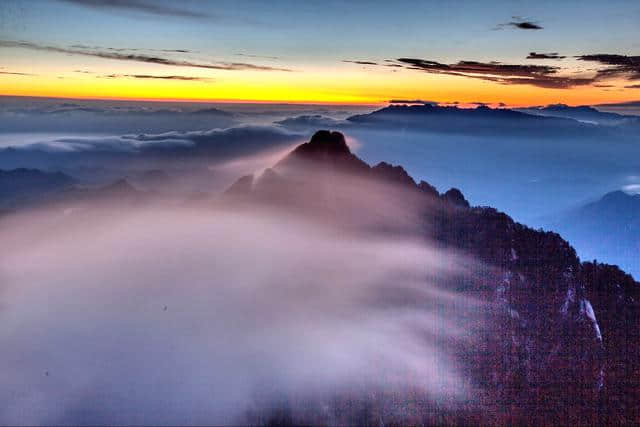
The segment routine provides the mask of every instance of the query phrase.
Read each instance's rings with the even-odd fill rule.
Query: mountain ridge
[[[417,183],[400,167],[384,163],[371,167],[347,150],[336,132],[319,131],[308,142],[299,146],[260,178],[243,177],[230,188],[243,189],[237,194],[245,203],[271,203],[286,210],[291,205],[305,214],[328,215],[331,219],[360,225],[371,212],[367,200],[354,204],[349,199],[354,193],[344,188],[353,185],[361,192],[383,202],[380,216],[371,221],[374,230],[385,232],[404,229],[397,217],[402,217],[412,224],[409,232],[477,259],[483,266],[472,279],[450,283],[456,292],[481,299],[492,308],[486,315],[491,327],[478,349],[460,354],[475,381],[485,384],[493,402],[512,401],[510,411],[489,404],[484,409],[493,422],[553,422],[579,424],[593,421],[630,423],[639,420],[638,391],[628,387],[640,380],[634,367],[640,362],[640,355],[632,350],[640,341],[640,284],[616,266],[580,261],[574,248],[557,233],[535,230],[514,221],[507,215],[491,207],[471,207],[460,191],[453,189],[441,194],[426,182]],[[532,405],[540,409],[540,413],[530,414]],[[520,390],[516,397],[508,390]],[[340,182],[336,176],[347,177]]]

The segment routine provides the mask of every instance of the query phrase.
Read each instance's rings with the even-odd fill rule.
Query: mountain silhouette
[[[600,111],[593,107],[589,106],[570,106],[563,104],[555,104],[544,107],[533,107],[516,109],[516,111],[531,114],[550,117],[566,118],[595,123],[603,125],[618,125],[637,120],[637,117],[608,112]]]
[[[472,381],[485,386],[488,396],[482,414],[489,423],[558,423],[562,424],[609,423],[632,423],[638,421],[640,391],[633,387],[640,379],[638,346],[640,329],[640,285],[616,266],[592,262],[582,263],[572,246],[556,233],[532,229],[514,221],[506,214],[489,207],[471,207],[460,190],[452,189],[442,194],[424,180],[418,184],[401,167],[382,163],[371,167],[351,152],[341,133],[318,130],[309,141],[299,146],[260,177],[245,176],[232,185],[226,195],[233,194],[232,202],[273,206],[383,233],[413,233],[439,245],[467,255],[482,263],[471,279],[450,282],[451,291],[481,299],[490,307],[485,314],[490,326],[477,348],[461,350],[458,355]],[[519,113],[499,113],[519,117]]]
[[[547,226],[559,231],[570,239],[587,259],[599,259],[619,264],[636,277],[640,277],[640,221],[640,194],[631,195],[619,190],[608,193],[598,200],[581,206],[548,220]]]
[[[346,121],[355,125],[379,129],[386,128],[447,133],[477,134],[485,134],[494,135],[498,132],[502,134],[526,136],[537,135],[560,136],[564,134],[579,135],[592,135],[604,131],[595,126],[583,123],[570,118],[546,116],[541,114],[536,114],[504,108],[492,108],[485,106],[479,106],[475,108],[463,108],[428,104],[420,105],[399,105],[393,104],[370,113],[351,116]]]

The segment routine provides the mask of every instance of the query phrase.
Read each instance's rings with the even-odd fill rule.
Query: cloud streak
[[[473,78],[508,85],[519,85],[523,84],[552,89],[562,89],[592,84],[596,77],[572,77],[559,75],[560,67],[545,65],[513,64],[506,64],[495,61],[490,62],[462,61],[452,64],[445,64],[430,60],[414,58],[398,58],[396,61],[408,69],[422,71],[435,74],[442,74]]]
[[[544,53],[530,52],[526,59],[563,59],[567,57],[566,56],[562,56],[558,54],[560,53],[555,52],[549,53]]]
[[[64,2],[95,9],[118,11],[129,11],[164,16],[191,18],[197,19],[210,18],[210,15],[202,12],[197,12],[186,9],[173,7],[159,4],[156,2],[141,0],[59,0]]]
[[[279,71],[288,72],[292,71],[291,69],[258,65],[249,63],[237,62],[222,62],[206,63],[172,59],[160,56],[155,56],[143,54],[132,54],[113,51],[78,49],[45,45],[31,42],[7,40],[0,40],[0,48],[19,48],[32,50],[52,52],[75,55],[95,57],[115,60],[148,63],[160,65],[197,68],[228,71],[237,71],[241,70],[256,71]]]
[[[631,80],[640,80],[640,56],[632,56],[616,54],[589,54],[587,55],[580,55],[576,57],[578,60],[598,63],[607,66],[607,68],[597,70],[598,75],[602,77],[614,77],[625,76]]]
[[[190,76],[174,75],[157,75],[135,74],[109,74],[101,77],[108,78],[123,78],[146,79],[151,79],[170,80],[193,81],[212,81],[212,79],[208,78]]]
[[[0,71],[0,74],[3,75],[11,75],[28,76],[34,76],[35,74],[20,72],[16,72]]]
[[[376,62],[363,60],[342,60],[342,62],[347,63],[349,63],[361,65],[380,65]]]
[[[120,48],[110,47],[96,46],[92,46],[81,44],[75,44],[68,47],[76,49],[103,50],[107,50],[121,52],[131,51],[134,52],[144,51],[149,52],[179,53],[192,53],[193,51],[185,49],[161,49],[143,48],[145,49],[137,48]]]
[[[438,105],[439,103],[435,101],[424,100],[420,99],[392,99],[388,101],[391,104],[420,104],[427,105],[425,104],[434,105]]]
[[[512,18],[513,20],[509,22],[499,24],[493,29],[500,30],[506,28],[511,28],[525,30],[541,30],[544,28],[538,22],[534,21],[526,20],[518,16],[513,16]]]

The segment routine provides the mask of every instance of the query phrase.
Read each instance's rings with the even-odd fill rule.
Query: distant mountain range
[[[348,123],[378,128],[390,127],[408,130],[426,130],[435,132],[452,133],[492,134],[498,133],[513,135],[537,135],[544,133],[559,136],[568,132],[575,134],[590,134],[600,131],[597,127],[576,121],[572,118],[539,114],[505,108],[492,108],[485,106],[479,106],[475,108],[463,108],[426,104],[422,105],[391,105],[368,114],[355,115],[347,118]]]
[[[600,111],[593,107],[589,106],[576,106],[574,107],[563,104],[556,104],[543,107],[533,107],[516,109],[515,111],[536,115],[551,117],[556,117],[574,119],[580,121],[604,125],[619,125],[637,122],[640,118],[636,116],[619,114],[617,113]]]
[[[620,265],[636,277],[640,277],[640,194],[633,195],[620,191],[614,191],[605,195],[599,200],[579,207],[557,217],[547,221],[547,227],[557,231],[570,240],[580,251],[585,258],[602,260]]]

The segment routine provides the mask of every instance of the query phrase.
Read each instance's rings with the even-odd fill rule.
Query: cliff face
[[[245,203],[267,203],[280,209],[298,209],[306,214],[382,232],[411,233],[480,261],[479,266],[469,278],[449,284],[456,291],[482,300],[487,308],[482,314],[485,320],[481,340],[472,348],[459,349],[457,356],[467,368],[470,380],[487,394],[480,407],[485,422],[538,422],[549,423],[638,422],[639,377],[636,367],[639,361],[639,284],[615,266],[581,262],[572,247],[556,233],[537,231],[515,222],[508,215],[487,207],[471,207],[459,190],[452,189],[442,194],[426,182],[416,183],[403,168],[384,163],[371,167],[352,154],[340,133],[320,131],[258,178],[244,177],[226,193],[230,200]],[[351,197],[364,192],[366,197]]]

